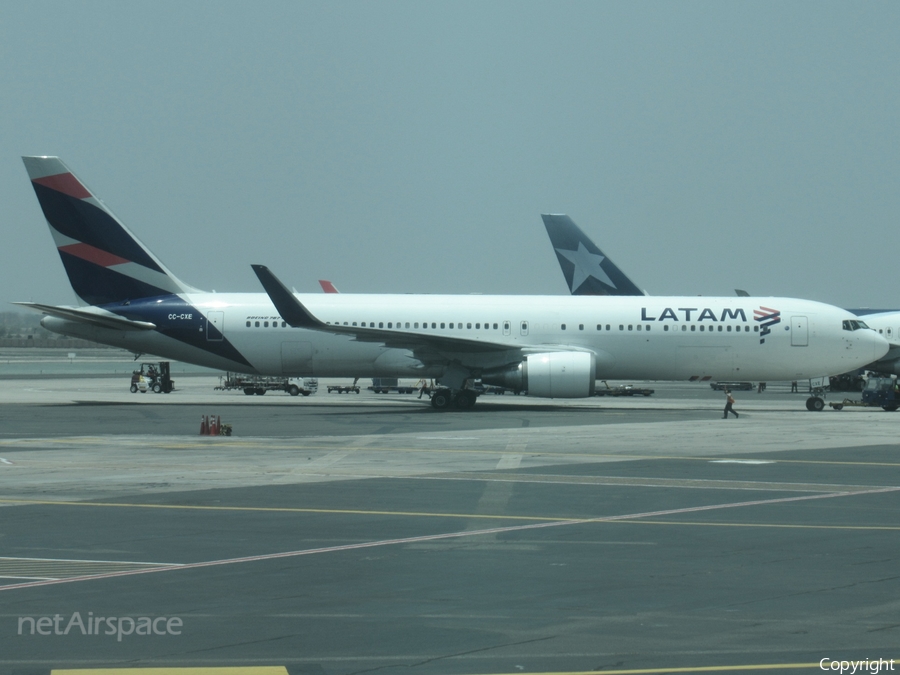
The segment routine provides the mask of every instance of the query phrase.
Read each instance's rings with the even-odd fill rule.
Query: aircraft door
[[[207,341],[222,341],[224,332],[224,311],[211,311],[207,313]]]
[[[808,346],[808,319],[804,316],[791,316],[791,342],[792,346]]]
[[[505,336],[509,336],[511,332],[511,324],[509,320],[507,320],[503,322],[502,330],[503,328],[503,335]]]
[[[523,336],[527,336],[529,331],[529,325],[527,321],[522,321],[520,325],[520,334]]]

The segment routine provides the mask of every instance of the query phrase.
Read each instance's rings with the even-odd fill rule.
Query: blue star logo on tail
[[[570,290],[573,294],[588,278],[593,278],[614,289],[617,287],[602,268],[601,263],[607,258],[603,256],[590,253],[580,241],[576,251],[558,248],[555,249],[557,253],[573,263],[574,267]]]

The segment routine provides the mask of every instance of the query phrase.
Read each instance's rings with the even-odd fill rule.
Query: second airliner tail
[[[563,273],[572,295],[606,295],[639,296],[645,295],[582,231],[569,216],[560,214],[543,214],[542,218],[559,261]]]

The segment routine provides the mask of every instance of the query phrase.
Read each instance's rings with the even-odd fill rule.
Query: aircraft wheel
[[[300,394],[300,390],[298,386],[295,384],[291,384],[288,390],[288,393],[292,396],[297,396]]]
[[[137,385],[133,383],[130,386],[130,392],[132,393],[136,393],[138,389]]]
[[[440,389],[433,393],[431,401],[432,407],[439,410],[445,410],[449,408],[452,400],[450,391],[446,389]]]
[[[809,398],[806,403],[806,406],[809,411],[813,411],[818,412],[823,410],[825,406],[824,400],[819,397],[815,396]]]
[[[475,398],[470,392],[464,390],[458,393],[455,399],[455,405],[457,409],[464,410],[470,409],[474,406]]]

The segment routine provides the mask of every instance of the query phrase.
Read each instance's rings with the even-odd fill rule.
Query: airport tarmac
[[[818,669],[820,659],[900,658],[899,416],[878,410],[806,412],[802,396],[772,384],[766,393],[737,392],[739,419],[722,420],[723,395],[702,384],[652,383],[654,397],[563,401],[485,395],[472,412],[437,412],[411,395],[315,395],[308,398],[215,391],[216,377],[182,376],[173,394],[130,394],[120,378],[8,379],[0,382],[0,671],[28,675],[66,668],[285,666],[289,673],[507,673],[727,671],[793,672]],[[209,413],[233,425],[233,437],[199,437],[200,417]],[[143,616],[156,621],[157,635],[122,634]],[[104,616],[100,629],[83,635],[75,612],[84,626]]]

